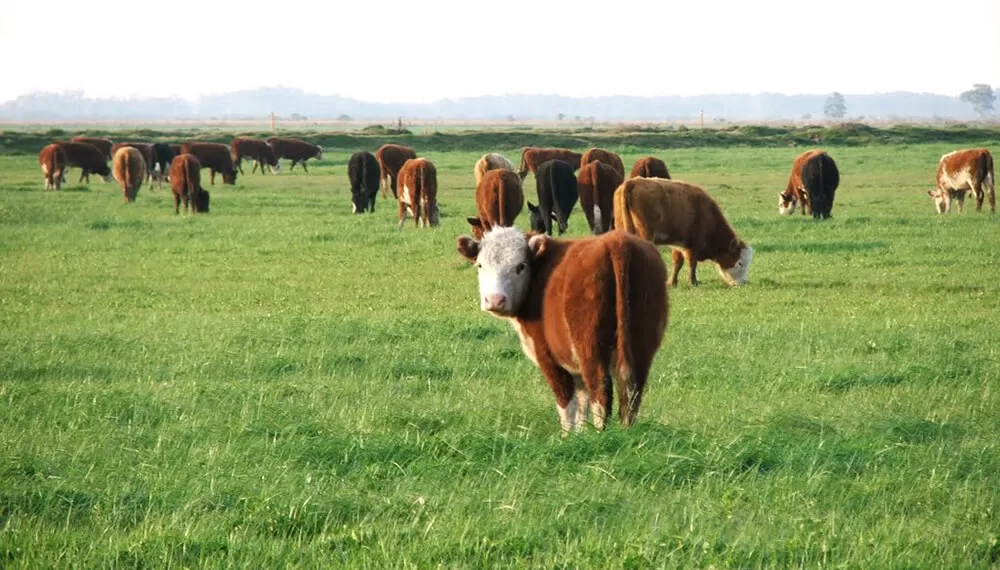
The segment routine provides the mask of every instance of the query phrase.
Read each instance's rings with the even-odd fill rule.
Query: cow
[[[65,152],[69,166],[82,168],[79,183],[85,180],[89,185],[89,173],[99,174],[104,182],[110,182],[111,172],[104,154],[101,150],[89,143],[69,142],[56,142]],[[68,169],[63,170],[63,182],[65,182],[65,174]]]
[[[714,260],[724,281],[732,286],[748,283],[748,271],[753,255],[753,248],[737,236],[716,202],[700,187],[682,181],[640,177],[625,180],[614,193],[614,211],[615,227],[659,245],[669,245],[672,249],[673,268],[670,280],[672,287],[677,285],[679,272],[686,260],[689,265],[690,284],[697,285],[696,270],[698,261]]]
[[[170,143],[168,146],[169,146],[173,153],[175,157],[181,154],[182,154],[181,149],[181,144]]]
[[[538,165],[549,160],[558,159],[568,163],[572,166],[574,171],[580,168],[582,155],[571,150],[558,148],[548,148],[526,147],[522,152],[520,164],[517,173],[523,182],[529,172],[535,173]]]
[[[151,150],[152,162],[150,169],[153,173],[158,185],[162,186],[163,181],[168,178],[168,172],[175,156],[170,144],[162,143],[154,143]]]
[[[140,150],[131,146],[122,146],[116,150],[113,159],[113,175],[121,186],[124,200],[127,204],[135,201],[139,189],[147,174],[147,163]]]
[[[294,138],[272,137],[266,141],[271,147],[277,161],[283,158],[291,161],[290,172],[294,169],[295,165],[301,163],[303,169],[308,173],[306,161],[312,158],[318,160],[322,160],[323,150],[321,146],[316,145]]]
[[[638,159],[633,166],[629,178],[640,177],[644,177],[649,178],[654,177],[668,179],[672,178],[664,161],[653,156],[647,156]]]
[[[475,198],[478,217],[469,217],[467,220],[476,239],[481,239],[485,232],[495,227],[511,227],[523,208],[524,202],[521,180],[513,170],[495,169],[486,172],[476,189]]]
[[[180,145],[180,154],[192,154],[197,157],[201,167],[210,169],[210,185],[214,185],[214,178],[217,171],[222,175],[224,184],[234,185],[237,175],[229,148],[220,143],[204,142],[187,142]]]
[[[112,158],[112,152],[113,142],[106,138],[82,136],[71,137],[70,142],[74,142],[90,144],[98,148],[105,156],[105,160],[108,161]]]
[[[113,144],[111,151],[112,157],[116,155],[119,149],[125,147],[130,147],[135,148],[140,151],[140,153],[145,163],[147,175],[151,173],[153,166],[153,156],[152,143],[138,142],[121,142]]]
[[[665,264],[654,245],[619,231],[569,241],[511,227],[499,227],[485,233],[481,241],[465,235],[457,238],[458,253],[478,268],[480,310],[510,321],[519,337],[523,353],[541,370],[554,394],[562,435],[585,428],[588,407],[596,430],[604,430],[613,402],[612,375],[616,379],[620,425],[626,429],[636,420],[651,365],[666,331],[669,311]]]
[[[486,172],[495,169],[501,169],[514,171],[513,164],[505,157],[497,153],[486,153],[474,164],[474,174],[476,185],[478,186]]]
[[[528,207],[530,214],[530,227],[536,231],[552,235],[552,223],[553,219],[557,222],[558,232],[561,236],[566,230],[568,218],[574,207],[578,198],[577,180],[574,174],[574,169],[569,163],[555,158],[538,165],[535,174],[537,195],[539,203],[537,207],[528,201]]]
[[[376,200],[381,178],[381,171],[377,160],[373,154],[365,151],[358,151],[351,156],[348,163],[348,175],[351,189],[352,213],[363,213],[370,210],[374,214]]]
[[[926,192],[934,201],[935,206],[939,214],[950,213],[951,200],[958,200],[960,214],[964,209],[965,192],[971,191],[976,198],[976,211],[981,212],[984,198],[988,197],[991,212],[996,212],[995,187],[995,175],[992,154],[985,148],[957,150],[943,155],[939,161],[936,188]]]
[[[391,189],[394,199],[397,199],[398,177],[398,171],[407,160],[417,158],[416,152],[411,148],[400,145],[391,144],[385,144],[376,150],[375,156],[379,165],[381,173],[382,193],[383,199],[387,198],[387,188]]]
[[[185,214],[187,214],[190,203],[192,213],[209,213],[210,194],[200,186],[200,171],[202,167],[197,157],[191,154],[181,154],[173,158],[169,168],[169,178],[175,206],[175,214],[179,214],[180,202],[183,200]]]
[[[262,174],[264,174],[264,167],[267,165],[273,174],[280,174],[280,164],[272,148],[266,141],[260,139],[236,137],[230,143],[231,156],[236,168],[240,174],[244,174],[241,164],[243,158],[253,159],[254,163],[251,173],[255,173],[259,165]]]
[[[601,161],[593,161],[581,167],[577,183],[580,204],[591,231],[595,235],[599,235],[613,228],[613,199],[615,191],[623,181],[623,177],[617,170]]]
[[[436,168],[432,162],[424,158],[407,159],[398,173],[399,193],[398,197],[399,209],[399,218],[398,227],[402,228],[408,211],[414,216],[416,227],[439,226],[439,210],[437,202],[437,187]]]
[[[604,149],[595,147],[587,150],[583,153],[580,163],[580,168],[594,161],[600,161],[612,167],[624,178],[625,172],[622,160],[618,154]]]
[[[779,193],[778,210],[780,215],[789,215],[793,213],[798,203],[801,203],[801,215],[811,214],[814,219],[830,219],[835,193],[839,183],[839,171],[833,159],[824,150],[814,149],[803,152],[795,158],[785,191]]]
[[[60,190],[64,172],[68,167],[68,159],[65,151],[60,145],[54,143],[43,147],[39,154],[39,164],[43,172],[45,184],[45,190]]]

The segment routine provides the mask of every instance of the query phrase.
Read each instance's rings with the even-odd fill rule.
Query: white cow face
[[[950,204],[951,200],[948,192],[938,189],[933,190],[928,190],[927,193],[932,199],[936,209],[939,214],[950,213]]]
[[[485,233],[481,242],[467,236],[459,236],[458,241],[458,252],[477,266],[481,309],[495,315],[504,317],[516,314],[523,304],[528,292],[532,275],[531,263],[543,253],[547,237],[543,235],[536,235],[529,238],[521,231],[513,227],[497,227]]]
[[[739,257],[733,266],[725,268],[718,266],[719,272],[722,277],[729,285],[733,286],[742,285],[748,283],[748,270],[753,257],[753,248],[747,245],[740,250]]]
[[[272,166],[269,165],[269,170],[270,168],[271,173],[277,175],[281,173],[281,165],[280,161],[276,161],[276,164]]]
[[[789,215],[795,212],[797,202],[794,194],[787,196],[783,193],[779,193],[778,209],[779,215]]]

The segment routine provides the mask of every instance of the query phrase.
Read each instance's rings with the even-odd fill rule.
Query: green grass
[[[425,153],[438,166],[443,221],[437,230],[395,229],[396,207],[380,198],[375,215],[351,215],[345,168],[348,151],[334,151],[306,173],[242,177],[236,187],[214,185],[208,216],[175,216],[168,192],[141,188],[137,203],[126,206],[114,184],[76,185],[76,169],[64,191],[45,193],[34,156],[0,158],[0,568],[364,567],[377,568],[610,568],[705,567],[991,568],[1000,565],[1000,328],[1000,216],[970,212],[938,217],[927,197],[939,156],[953,143],[828,148],[843,172],[832,219],[824,223],[776,214],[776,197],[800,148],[634,149],[623,156],[627,164],[648,151],[663,157],[676,177],[700,183],[719,200],[738,232],[757,249],[747,287],[726,289],[710,264],[702,265],[698,289],[682,284],[670,292],[671,317],[636,427],[560,437],[553,398],[541,375],[526,359],[510,326],[478,311],[475,273],[454,250],[473,208],[472,165],[485,148]],[[585,221],[577,208],[570,220],[571,235],[584,236]]]

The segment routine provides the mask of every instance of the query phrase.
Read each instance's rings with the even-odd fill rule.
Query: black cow
[[[536,187],[539,203],[537,207],[528,202],[528,206],[530,213],[530,225],[532,230],[552,235],[552,219],[558,223],[558,232],[561,236],[566,230],[568,218],[578,199],[577,179],[574,174],[574,167],[569,163],[558,159],[554,159],[542,163],[538,166],[535,174],[536,180]]]
[[[152,164],[149,165],[149,171],[150,175],[155,177],[162,186],[163,179],[168,179],[170,166],[175,155],[170,145],[166,143],[154,143],[152,146]],[[152,174],[158,168],[159,175]]]
[[[378,163],[374,155],[368,152],[362,151],[355,153],[350,157],[348,167],[348,174],[351,186],[352,202],[353,213],[362,213],[370,209],[371,213],[375,211],[376,195],[380,185],[381,171]]]
[[[836,190],[839,184],[839,171],[834,160],[827,153],[822,152],[808,159],[802,168],[802,182],[808,194],[813,218],[830,218]]]

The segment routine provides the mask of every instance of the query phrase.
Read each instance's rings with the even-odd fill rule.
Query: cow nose
[[[501,294],[492,294],[484,296],[484,308],[488,311],[496,311],[504,308],[506,301],[505,295]]]

